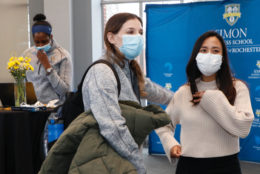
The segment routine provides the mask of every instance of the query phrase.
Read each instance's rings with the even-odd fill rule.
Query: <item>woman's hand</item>
[[[181,154],[181,146],[180,145],[176,145],[172,147],[170,151],[170,153],[171,157],[175,158],[179,158]]]
[[[193,102],[195,103],[199,103],[201,101],[202,97],[205,92],[206,91],[201,91],[197,92],[191,96],[193,96]]]
[[[40,61],[40,62],[44,67],[46,69],[50,68],[51,66],[49,62],[47,54],[42,50],[39,50],[37,53],[38,60]]]

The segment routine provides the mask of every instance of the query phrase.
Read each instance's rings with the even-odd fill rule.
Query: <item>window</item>
[[[173,4],[184,3],[200,1],[214,1],[212,0],[102,0],[101,4],[103,9],[103,25],[105,26],[106,23],[108,19],[112,16],[117,13],[124,12],[129,12],[137,15],[142,18],[143,22],[144,35],[145,37],[146,21],[146,13],[144,12],[146,3],[147,4]],[[145,61],[145,48],[143,54],[143,56],[142,54],[138,60],[138,62],[139,62],[144,73],[146,72]]]

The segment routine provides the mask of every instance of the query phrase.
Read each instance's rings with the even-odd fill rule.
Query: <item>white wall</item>
[[[11,82],[15,80],[13,78],[10,74],[6,68],[8,60],[9,60],[10,56],[19,56],[28,46],[28,35],[29,37],[28,28],[28,4],[27,0],[0,0],[0,19],[1,23],[0,32],[0,61],[1,59],[0,68],[0,82]]]
[[[75,89],[80,81],[84,72],[87,68],[92,62],[100,57],[102,53],[102,37],[101,6],[100,4],[101,0],[54,0],[56,1],[48,0],[44,0],[44,12],[46,16],[48,21],[52,24],[53,28],[53,34],[58,43],[70,52],[72,56],[74,69],[73,72],[74,76],[74,83],[73,89]]]
[[[73,30],[73,41],[72,39],[73,47],[74,69],[74,83],[75,87],[76,87],[78,83],[79,83],[84,72],[88,65],[90,65],[92,61],[92,34],[91,29],[92,31],[91,24],[91,1],[89,0],[77,0],[72,2],[72,10],[73,14],[72,18]]]
[[[102,47],[103,37],[102,33],[103,31],[102,26],[103,28],[102,21],[102,17],[103,19],[101,5],[101,0],[92,0],[91,9],[92,23],[92,47],[93,61],[99,59],[102,54]]]
[[[72,32],[71,23],[72,25],[71,18],[72,13],[71,4],[71,0],[54,0],[56,1],[50,0],[44,0],[44,13],[48,19],[45,20],[49,21],[52,26],[53,30],[52,34],[57,41],[60,45],[71,53],[72,51],[72,44],[71,46],[72,38]]]
[[[72,36],[74,64],[74,83],[75,87],[78,85],[84,73],[87,68],[92,62],[100,57],[102,53],[102,25],[100,14],[101,16],[101,8],[100,4],[101,0],[74,0],[72,3],[72,14],[73,36]]]
[[[44,3],[43,1],[45,0],[28,0],[29,2],[29,17],[28,15],[29,19],[29,30],[31,31],[32,26],[34,22],[33,19],[34,16],[39,13],[44,13]],[[32,33],[29,33],[30,41],[30,46],[34,45],[32,35]]]
[[[100,4],[101,0],[76,0],[78,1],[73,1],[72,6],[73,16],[72,20],[73,28],[73,45],[74,67],[74,81],[75,87],[78,85],[84,73],[87,68],[92,62],[100,57],[102,53],[102,25],[100,14],[101,16],[101,8]]]

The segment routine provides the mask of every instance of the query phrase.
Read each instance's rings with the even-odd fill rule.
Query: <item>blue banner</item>
[[[239,156],[241,160],[260,162],[260,31],[260,24],[258,21],[260,17],[259,9],[260,5],[260,0],[224,0],[226,1],[203,2],[165,5],[146,5],[147,21],[146,49],[147,69],[147,75],[154,81],[165,87],[175,91],[186,82],[186,75],[185,71],[186,65],[191,54],[192,49],[195,42],[200,35],[209,30],[217,31],[224,39],[227,46],[232,71],[236,77],[246,82],[250,90],[251,100],[255,118],[250,133],[248,137],[240,140],[241,151]],[[149,138],[149,153],[165,153],[156,134],[152,133]]]

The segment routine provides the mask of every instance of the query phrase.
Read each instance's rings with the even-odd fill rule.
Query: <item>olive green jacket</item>
[[[63,133],[56,143],[54,145],[49,152],[47,157],[43,163],[38,174],[111,174],[137,174],[135,167],[130,162],[118,155],[101,135],[100,136],[98,125],[91,112],[84,112],[77,117]],[[138,145],[142,144],[146,137],[152,130],[166,125],[170,123],[170,117],[158,106],[154,105],[150,105],[146,107],[142,107],[137,103],[129,101],[120,101],[120,105],[122,113],[126,120],[126,123],[133,137]]]

